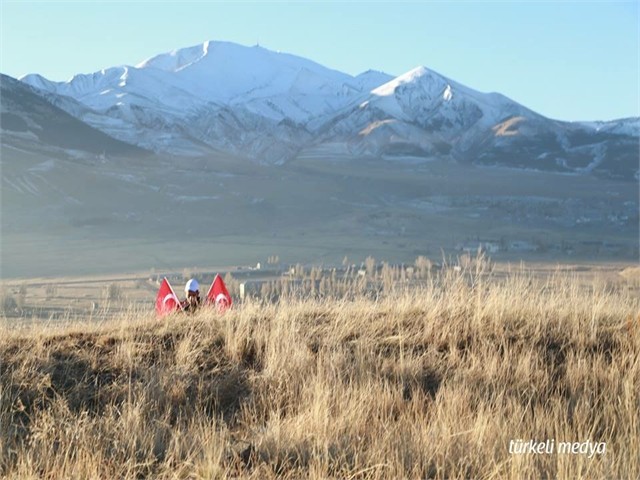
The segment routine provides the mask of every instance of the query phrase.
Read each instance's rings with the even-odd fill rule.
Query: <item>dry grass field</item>
[[[485,263],[476,260],[462,269],[436,271],[421,288],[397,288],[378,298],[322,299],[281,298],[277,303],[245,302],[223,316],[210,311],[158,320],[147,311],[125,313],[104,323],[32,324],[17,329],[6,322],[0,329],[0,476],[10,478],[257,478],[501,478],[640,478],[640,305],[637,274],[629,270],[629,279],[615,284],[595,278],[586,283],[567,273],[538,277],[522,269],[499,277],[486,276]],[[556,442],[553,453],[510,454],[510,442],[517,439]],[[560,442],[600,445],[597,453],[559,452]]]

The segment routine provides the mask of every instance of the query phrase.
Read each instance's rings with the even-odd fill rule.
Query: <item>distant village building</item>
[[[478,251],[486,253],[498,253],[501,249],[499,242],[489,241],[472,241],[456,245],[456,249],[465,253],[474,254],[478,252]]]
[[[532,252],[537,251],[537,246],[531,242],[520,240],[510,242],[509,247],[509,251],[518,252]]]

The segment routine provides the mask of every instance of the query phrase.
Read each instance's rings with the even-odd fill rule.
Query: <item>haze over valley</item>
[[[302,57],[224,42],[207,43],[162,54],[132,66],[113,67],[91,74],[78,74],[67,82],[53,82],[33,73],[18,80],[2,75],[2,276],[8,278],[184,268],[197,265],[245,265],[277,254],[284,263],[340,263],[345,256],[358,263],[368,255],[394,262],[410,262],[420,254],[437,259],[483,248],[497,259],[516,261],[521,258],[558,261],[634,261],[638,254],[638,117],[607,122],[563,122],[549,119],[497,93],[479,93],[423,66],[399,76],[370,71],[354,76],[331,70]]]

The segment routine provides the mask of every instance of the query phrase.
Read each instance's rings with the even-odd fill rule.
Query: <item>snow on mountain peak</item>
[[[368,92],[392,80],[394,77],[386,73],[379,71],[370,69],[357,75],[352,82],[359,90]]]
[[[136,65],[136,68],[142,69],[147,68],[154,68],[169,72],[174,72],[200,59],[208,53],[210,41],[207,41],[202,44],[184,48],[173,50],[169,52],[156,55]]]
[[[443,97],[445,101],[450,101],[452,98],[452,90],[450,85],[447,85],[447,86],[444,92]]]
[[[182,110],[185,114],[214,105],[246,104],[251,111],[271,112],[266,115],[278,120],[296,112],[294,121],[299,122],[316,115],[323,115],[327,109],[340,108],[352,97],[368,92],[393,78],[382,72],[369,71],[356,77],[323,66],[309,59],[256,46],[251,47],[229,42],[208,40],[199,44],[162,53],[147,59],[133,67],[129,66],[112,67],[93,73],[76,75],[67,82],[52,82],[32,74],[23,78],[25,82],[54,93],[71,96],[91,108],[102,112],[122,103],[122,98],[127,97],[125,103],[147,107],[157,105],[159,109]],[[256,106],[256,102],[269,103],[270,107]]]
[[[372,99],[376,106],[396,118],[406,120],[414,114],[413,110],[425,108],[429,109],[436,99],[441,99],[448,103],[453,97],[452,82],[439,74],[422,66],[418,66],[371,91]]]
[[[249,47],[229,42],[217,41],[207,41],[201,44],[173,51],[155,56],[137,65],[138,70],[158,69],[171,74],[178,85],[185,91],[209,101],[224,103],[249,100],[287,93],[295,85],[297,91],[313,93],[313,89],[304,87],[299,81],[301,73],[308,72],[308,77],[315,84],[332,84],[340,87],[354,78],[346,74],[325,67],[305,58],[273,51],[263,48]]]
[[[423,66],[419,66],[401,75],[373,90],[372,93],[378,96],[386,96],[393,95],[398,87],[406,84],[421,83],[427,79],[431,84],[441,84],[446,83],[446,79],[432,70],[430,70]]]

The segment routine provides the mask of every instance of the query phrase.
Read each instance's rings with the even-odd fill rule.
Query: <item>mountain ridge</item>
[[[141,154],[144,150],[117,139],[67,113],[64,109],[83,108],[74,101],[57,96],[47,97],[46,93],[3,74],[0,74],[0,89],[2,101],[1,111],[2,119],[1,123],[3,144],[20,143],[36,144],[43,148],[55,148],[61,150],[74,150],[103,155]],[[67,104],[58,105],[62,102]]]
[[[198,156],[221,150],[267,163],[279,164],[290,161],[312,149],[323,148],[330,154],[333,146],[349,155],[379,156],[409,154],[427,159],[433,156],[448,156],[457,161],[578,173],[593,172],[607,176],[626,178],[638,174],[635,143],[640,135],[640,120],[632,118],[606,122],[566,122],[550,119],[496,92],[483,93],[461,84],[424,66],[419,66],[397,77],[369,70],[354,77],[295,55],[271,51],[259,46],[247,47],[229,42],[208,41],[201,44],[156,55],[133,66],[112,67],[90,74],[77,75],[67,82],[52,82],[37,74],[22,76],[21,81],[53,94],[71,97],[89,110],[74,108],[69,113],[115,138],[150,150]]]

